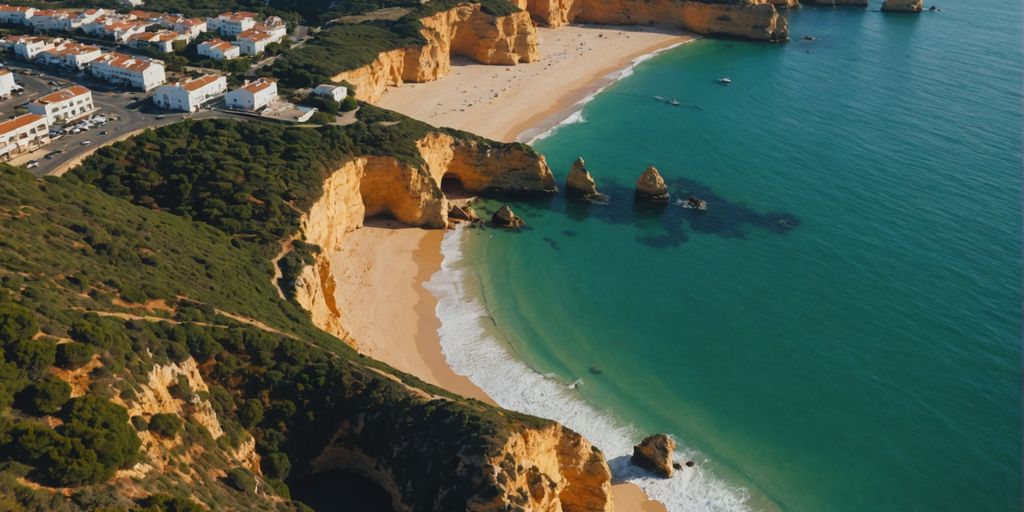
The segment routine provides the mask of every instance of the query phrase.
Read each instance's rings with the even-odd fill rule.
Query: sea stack
[[[844,6],[867,7],[869,4],[869,0],[811,0],[807,3],[815,5],[836,6]]]
[[[768,0],[768,3],[772,4],[778,9],[783,9],[800,8],[800,0]]]
[[[667,202],[669,198],[668,190],[664,180],[658,171],[654,166],[649,166],[647,169],[639,178],[636,185],[636,197],[655,202]]]
[[[514,214],[514,213],[508,205],[503,205],[492,215],[491,222],[496,226],[508,229],[518,229],[524,226],[523,220]]]
[[[885,0],[881,8],[882,12],[902,12],[917,13],[923,11],[923,0]]]
[[[597,191],[595,180],[589,172],[582,157],[578,157],[572,166],[568,175],[566,183],[567,191],[569,195],[586,199],[592,201],[602,201],[607,198]]]
[[[674,440],[666,434],[661,433],[648,436],[639,444],[634,446],[634,450],[631,460],[633,464],[650,471],[664,478],[672,477],[673,469],[672,457],[676,444]]]

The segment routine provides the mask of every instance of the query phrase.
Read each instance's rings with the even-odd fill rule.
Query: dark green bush
[[[0,304],[0,345],[6,345],[12,342],[32,338],[38,330],[38,325],[34,314],[26,308],[15,304],[8,303],[6,304]]]
[[[287,455],[280,452],[275,452],[268,455],[262,459],[262,468],[266,476],[274,479],[285,480],[289,475],[291,468],[291,464]]]
[[[45,339],[23,339],[11,343],[7,346],[6,355],[7,360],[15,364],[30,375],[38,375],[54,365],[56,350],[55,342]]]
[[[71,388],[67,383],[57,378],[48,377],[31,384],[20,393],[19,400],[23,409],[27,412],[37,415],[48,415],[57,413],[70,397]]]
[[[231,486],[240,491],[247,493],[252,493],[255,491],[256,481],[254,475],[247,469],[239,467],[235,467],[227,471],[226,480]]]
[[[92,348],[84,343],[64,343],[56,345],[55,363],[58,367],[69,370],[77,369],[89,362],[92,358],[94,352]]]
[[[182,420],[177,415],[168,413],[160,413],[152,415],[148,424],[149,431],[166,438],[173,438],[182,430],[183,424]]]

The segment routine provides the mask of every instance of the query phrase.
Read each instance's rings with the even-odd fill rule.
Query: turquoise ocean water
[[[562,183],[572,161],[581,154],[612,203],[586,206],[560,196],[541,202],[511,203],[530,225],[523,233],[466,230],[445,240],[446,268],[429,284],[440,299],[441,333],[450,362],[507,406],[559,419],[588,436],[608,454],[617,477],[637,481],[674,510],[921,511],[1016,511],[1021,509],[1021,5],[997,0],[949,2],[940,14],[885,15],[875,0],[870,9],[804,9],[788,14],[793,41],[782,46],[706,39],[652,57],[587,104],[576,124],[566,124],[536,143]],[[672,433],[699,466],[668,482],[645,478],[625,462],[632,442],[655,430]],[[659,167],[677,198],[693,192],[711,203],[709,212],[636,206],[631,192],[636,178],[649,163]],[[679,99],[679,108],[654,100],[654,96]],[[734,79],[727,88],[714,81],[723,75]]]

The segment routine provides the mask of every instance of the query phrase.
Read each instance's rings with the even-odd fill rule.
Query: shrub
[[[261,403],[257,400],[253,399],[249,399],[244,402],[238,410],[238,416],[239,420],[244,427],[249,428],[253,427],[263,419],[264,413],[264,409]]]
[[[149,431],[166,438],[172,438],[180,432],[183,426],[183,422],[177,415],[166,413],[159,413],[153,415],[150,419],[148,425]]]
[[[14,341],[18,341],[31,338],[38,330],[38,326],[34,314],[24,307],[14,304],[4,304],[0,306],[0,344],[5,345]]]
[[[164,494],[157,494],[141,500],[140,499],[139,504],[141,508],[139,512],[206,512],[203,507],[185,498],[171,496]]]
[[[23,339],[14,342],[7,347],[7,359],[15,364],[21,369],[32,375],[41,373],[53,365],[55,360],[56,346],[53,341],[42,339],[37,340]]]
[[[257,484],[254,476],[249,470],[239,467],[228,469],[226,478],[228,483],[237,490],[247,493],[253,493]]]
[[[49,377],[32,384],[22,391],[19,397],[23,410],[38,415],[56,414],[69,399],[71,388],[66,382],[56,378]]]
[[[265,474],[270,478],[283,480],[286,479],[291,469],[291,464],[288,458],[284,453],[279,452],[275,452],[262,459],[262,468]]]
[[[64,369],[71,370],[79,368],[89,362],[92,358],[94,351],[88,345],[81,343],[63,343],[57,345],[56,349],[55,362],[56,366]]]

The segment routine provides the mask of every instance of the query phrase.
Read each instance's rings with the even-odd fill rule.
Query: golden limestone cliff
[[[923,11],[923,0],[884,0],[881,10],[885,12],[906,12],[915,13]]]
[[[347,161],[324,181],[322,197],[301,218],[302,234],[305,241],[320,246],[323,250],[316,263],[304,268],[295,286],[296,299],[311,315],[315,325],[342,339],[348,336],[339,320],[340,314],[333,300],[333,285],[328,254],[338,249],[344,234],[362,226],[364,218],[377,215],[388,215],[405,224],[427,228],[445,228],[448,224],[449,203],[441,188],[442,179],[455,179],[469,192],[501,191],[512,192],[552,192],[557,190],[554,177],[543,156],[522,144],[502,144],[470,137],[457,137],[445,132],[429,132],[416,143],[422,164],[413,164],[388,156],[364,156]]]
[[[653,25],[680,28],[700,34],[715,35],[767,41],[782,41],[788,39],[788,28],[786,19],[778,14],[774,4],[792,8],[800,4],[795,0],[737,0],[733,2],[712,3],[684,0],[517,0],[517,5],[526,10],[540,23],[554,27],[575,23]]]
[[[602,453],[577,433],[556,423],[547,422],[543,425],[522,425],[517,429],[503,433],[505,438],[500,450],[482,455],[466,450],[455,455],[456,460],[452,464],[460,475],[476,483],[480,491],[464,494],[458,500],[466,512],[491,512],[513,510],[540,512],[612,512],[614,508],[611,486],[611,473]],[[401,487],[396,482],[394,472],[379,460],[364,453],[353,440],[362,436],[364,425],[347,421],[341,425],[325,448],[311,463],[312,474],[335,470],[344,470],[359,473],[377,483],[391,495],[394,509],[400,512],[410,512],[418,508],[405,499]],[[460,489],[442,489],[442,493],[461,494]]]
[[[390,157],[358,157],[343,164],[325,180],[323,194],[302,218],[302,238],[323,248],[315,263],[306,267],[296,285],[296,301],[311,313],[314,324],[342,338],[345,334],[332,296],[333,280],[329,271],[329,254],[340,248],[344,234],[362,226],[366,217],[386,213],[407,224],[430,228],[446,227],[449,204],[441,188],[442,179],[456,179],[468,192],[503,191],[546,193],[556,190],[555,180],[543,157],[525,145],[497,143],[454,132],[432,131],[416,142],[421,161],[415,164]],[[515,427],[491,434],[497,438],[486,440],[489,450],[482,454],[467,449],[451,455],[460,475],[453,480],[476,482],[469,489],[448,489],[469,511],[526,510],[541,512],[597,512],[613,510],[610,471],[602,454],[580,435],[554,422],[539,421],[516,423]],[[312,462],[310,474],[337,469],[355,471],[375,481],[391,494],[395,510],[408,511],[423,508],[410,501],[408,489],[398,483],[409,477],[403,471],[365,453],[358,441],[368,435],[362,422],[347,421],[338,426],[330,441]],[[388,460],[402,460],[399,450],[413,449],[396,444]],[[442,398],[421,392],[412,394],[427,402]]]
[[[419,19],[422,26],[420,33],[426,41],[424,45],[397,49],[381,53],[371,64],[341,73],[331,78],[336,82],[344,81],[354,86],[357,100],[376,102],[388,86],[395,86],[407,82],[424,82],[438,79],[450,71],[452,56],[463,56],[484,64],[513,65],[522,62],[533,62],[539,59],[537,32],[528,13],[518,12],[503,16],[495,16],[482,12],[479,4],[469,3]]]

